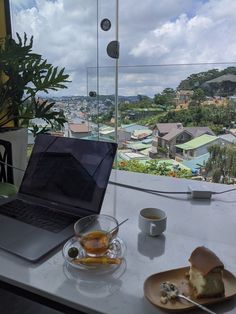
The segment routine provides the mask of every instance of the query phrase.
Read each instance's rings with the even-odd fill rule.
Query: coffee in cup
[[[166,229],[167,217],[164,211],[158,208],[145,208],[140,211],[139,216],[139,227],[141,231],[151,236],[157,236],[163,233]]]

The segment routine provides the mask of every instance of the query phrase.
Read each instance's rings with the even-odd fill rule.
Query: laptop
[[[113,163],[117,148],[117,144],[109,142],[87,140],[46,135],[41,134],[36,137],[35,144],[17,196],[13,198],[9,198],[4,204],[0,205],[0,248],[33,262],[37,261],[64,242],[74,234],[73,226],[76,220],[89,215],[100,213],[101,208]]]

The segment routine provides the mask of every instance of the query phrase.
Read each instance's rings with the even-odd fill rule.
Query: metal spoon
[[[114,233],[118,228],[118,227],[128,220],[128,218],[126,219],[121,222],[115,227],[106,233],[110,234]]]
[[[213,314],[215,314],[217,313],[210,310],[206,307],[194,301],[182,294],[180,294],[178,289],[176,285],[170,282],[163,282],[160,286],[162,292],[164,292],[167,296],[168,300],[169,299],[181,298],[184,299],[200,308],[206,312]]]

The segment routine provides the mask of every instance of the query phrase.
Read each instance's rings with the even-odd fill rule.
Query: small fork
[[[182,299],[186,300],[191,303],[202,309],[204,311],[212,314],[216,314],[217,313],[210,310],[206,307],[196,302],[182,294],[180,294],[178,289],[176,285],[170,282],[164,282],[160,284],[161,291],[165,293],[168,299],[182,298]]]

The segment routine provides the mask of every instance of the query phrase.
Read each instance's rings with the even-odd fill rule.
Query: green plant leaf
[[[6,79],[0,81],[0,110],[5,113],[0,116],[0,127],[5,125],[8,121],[18,121],[18,125],[28,125],[30,120],[37,117],[45,119],[51,126],[59,124],[61,125],[66,121],[64,116],[57,113],[52,111],[53,103],[44,102],[43,104],[37,103],[36,99],[39,92],[43,92],[47,93],[51,90],[58,91],[56,90],[67,88],[69,75],[64,72],[65,68],[59,69],[56,65],[56,68],[39,54],[33,52],[33,35],[29,40],[25,32],[23,38],[16,32],[17,41],[8,36],[0,40],[0,69],[1,73]],[[34,134],[37,131],[35,127]]]

